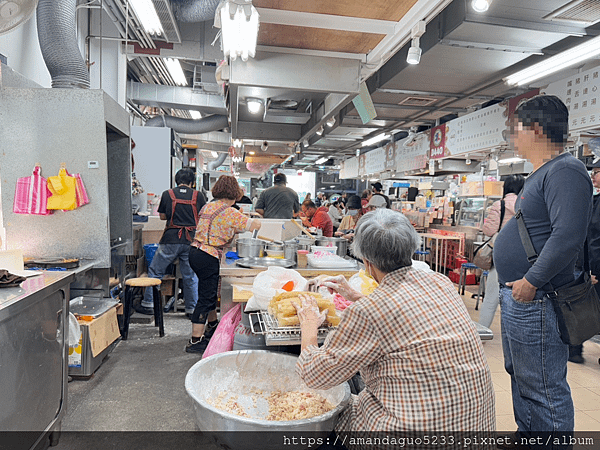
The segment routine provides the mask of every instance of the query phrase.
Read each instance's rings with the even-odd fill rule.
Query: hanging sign
[[[358,157],[352,157],[342,162],[339,177],[341,179],[346,179],[357,178],[359,175]]]
[[[358,176],[362,176],[366,175],[365,165],[366,163],[366,154],[361,154],[358,158]]]
[[[449,156],[449,152],[446,146],[446,124],[442,124],[431,129],[430,146],[430,159],[437,159]]]
[[[385,161],[384,168],[386,171],[390,171],[395,170],[396,166],[396,142],[390,142],[384,147],[385,153]]]
[[[596,67],[557,82],[551,84],[544,90],[544,94],[555,95],[559,97],[565,104],[569,112],[569,132],[580,131],[597,128],[600,126],[600,68]]]
[[[369,152],[365,153],[365,175],[379,174],[385,170],[385,163],[386,157],[385,150],[382,146]]]
[[[406,138],[396,142],[396,166],[395,168],[396,172],[404,172],[426,168],[429,159],[430,143],[430,134],[429,130],[418,134],[416,137]]]

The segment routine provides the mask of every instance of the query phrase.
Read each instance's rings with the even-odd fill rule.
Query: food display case
[[[477,228],[481,228],[492,204],[501,198],[500,196],[460,196],[460,207],[455,210],[455,220],[458,226],[468,226]]]

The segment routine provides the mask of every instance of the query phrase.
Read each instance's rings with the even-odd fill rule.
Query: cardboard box
[[[460,195],[465,196],[502,196],[503,190],[503,182],[499,181],[490,181],[480,182],[474,181],[476,182],[465,182],[460,185]]]

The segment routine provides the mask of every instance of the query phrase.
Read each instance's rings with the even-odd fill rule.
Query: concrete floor
[[[152,324],[131,323],[128,340],[120,342],[90,379],[75,379],[68,384],[68,400],[67,411],[62,423],[62,432],[57,450],[93,449],[94,444],[103,449],[114,448],[106,442],[98,442],[114,436],[120,442],[117,448],[126,449],[136,448],[136,445],[123,445],[126,438],[139,441],[139,437],[147,433],[79,433],[83,431],[92,432],[138,431],[142,432],[187,431],[179,434],[204,449],[210,450],[220,448],[209,439],[197,431],[193,405],[185,390],[184,381],[189,368],[200,359],[200,355],[185,353],[184,348],[191,333],[191,323],[182,312],[164,314],[165,336],[160,339],[157,328]],[[171,441],[176,433],[152,433],[152,439]],[[144,439],[144,448],[170,448],[166,443],[151,447],[148,439]]]

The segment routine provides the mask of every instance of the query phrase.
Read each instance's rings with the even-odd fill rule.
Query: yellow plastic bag
[[[58,210],[72,210],[77,207],[76,196],[76,179],[68,175],[65,168],[61,168],[58,176],[54,176],[48,177],[47,185],[52,195],[47,199],[47,209]]]

